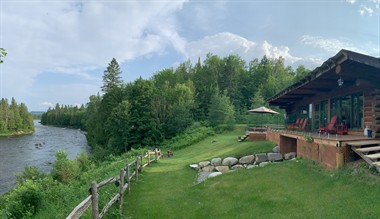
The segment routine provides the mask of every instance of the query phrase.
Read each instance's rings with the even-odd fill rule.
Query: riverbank
[[[34,130],[21,130],[21,131],[6,133],[0,133],[0,137],[8,137],[15,136],[30,135],[34,133],[36,131]]]

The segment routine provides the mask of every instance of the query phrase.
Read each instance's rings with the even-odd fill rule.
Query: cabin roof
[[[362,54],[347,50],[341,50],[334,56],[330,58],[321,65],[306,75],[305,77],[286,88],[267,100],[270,105],[279,107],[285,109],[306,97],[311,97],[320,94],[327,93],[338,86],[337,80],[340,78],[344,80],[344,86],[349,86],[357,83],[357,79],[361,79],[379,83],[380,81],[380,58],[377,58]]]

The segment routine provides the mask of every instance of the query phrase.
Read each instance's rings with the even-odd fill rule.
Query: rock
[[[268,153],[267,156],[269,161],[279,161],[283,160],[282,154],[278,153]]]
[[[209,165],[210,163],[210,161],[204,161],[199,163],[199,167],[202,168]]]
[[[255,157],[255,161],[256,163],[260,163],[263,162],[268,161],[268,158],[266,154],[264,153],[258,153],[260,154],[256,154]]]
[[[279,146],[275,146],[272,150],[273,153],[279,153],[280,151],[280,147]]]
[[[198,164],[191,164],[189,165],[192,169],[196,170],[199,170],[200,169]]]
[[[245,167],[242,165],[238,164],[233,166],[230,168],[233,170],[243,169]]]
[[[212,178],[218,176],[222,174],[221,172],[213,172],[207,176],[209,177],[207,178]]]
[[[211,161],[211,165],[216,166],[220,166],[222,162],[222,159],[220,158],[213,158]]]
[[[233,157],[228,157],[224,159],[223,160],[222,165],[227,166],[232,166],[238,163],[238,159]]]
[[[284,155],[284,159],[286,160],[289,160],[295,158],[296,157],[296,153],[294,152],[289,152],[291,153],[287,153]]]
[[[202,172],[213,172],[215,167],[213,166],[206,166],[202,168]]]
[[[261,167],[263,167],[267,165],[268,164],[270,163],[268,162],[263,162],[258,165]]]
[[[251,165],[253,164],[249,165],[245,168],[250,169],[251,169],[259,166],[255,165]]]
[[[242,164],[252,164],[254,161],[255,157],[252,155],[247,155],[249,156],[245,156],[239,159],[239,163]]]
[[[229,171],[229,167],[227,166],[216,166],[215,169],[219,172],[220,172],[224,173]]]
[[[199,172],[196,182],[199,183],[200,183],[206,180],[210,174],[215,173],[213,172]]]

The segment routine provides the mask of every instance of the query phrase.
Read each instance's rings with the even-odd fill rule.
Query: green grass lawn
[[[131,193],[125,196],[124,214],[125,218],[380,218],[380,181],[378,176],[374,175],[364,167],[347,167],[341,170],[327,171],[310,161],[304,160],[289,161],[278,163],[274,163],[264,167],[227,173],[199,184],[194,184],[197,172],[189,168],[189,164],[210,159],[216,157],[239,156],[260,152],[270,151],[274,144],[266,141],[237,143],[237,137],[242,131],[218,135],[191,146],[175,152],[174,157],[162,160],[143,170],[138,183],[132,185]],[[211,143],[214,138],[217,143]]]

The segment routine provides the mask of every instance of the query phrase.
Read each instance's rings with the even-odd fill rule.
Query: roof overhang
[[[338,86],[337,80],[341,77],[344,81],[344,86],[351,86],[358,82],[358,78],[369,81],[376,81],[380,84],[380,58],[377,58],[369,56],[346,50],[342,50],[334,56],[330,58],[321,65],[312,71],[299,81],[286,88],[267,100],[268,104],[274,106],[278,106],[281,108],[286,109],[305,98],[308,98],[325,93],[328,93],[337,88]]]

